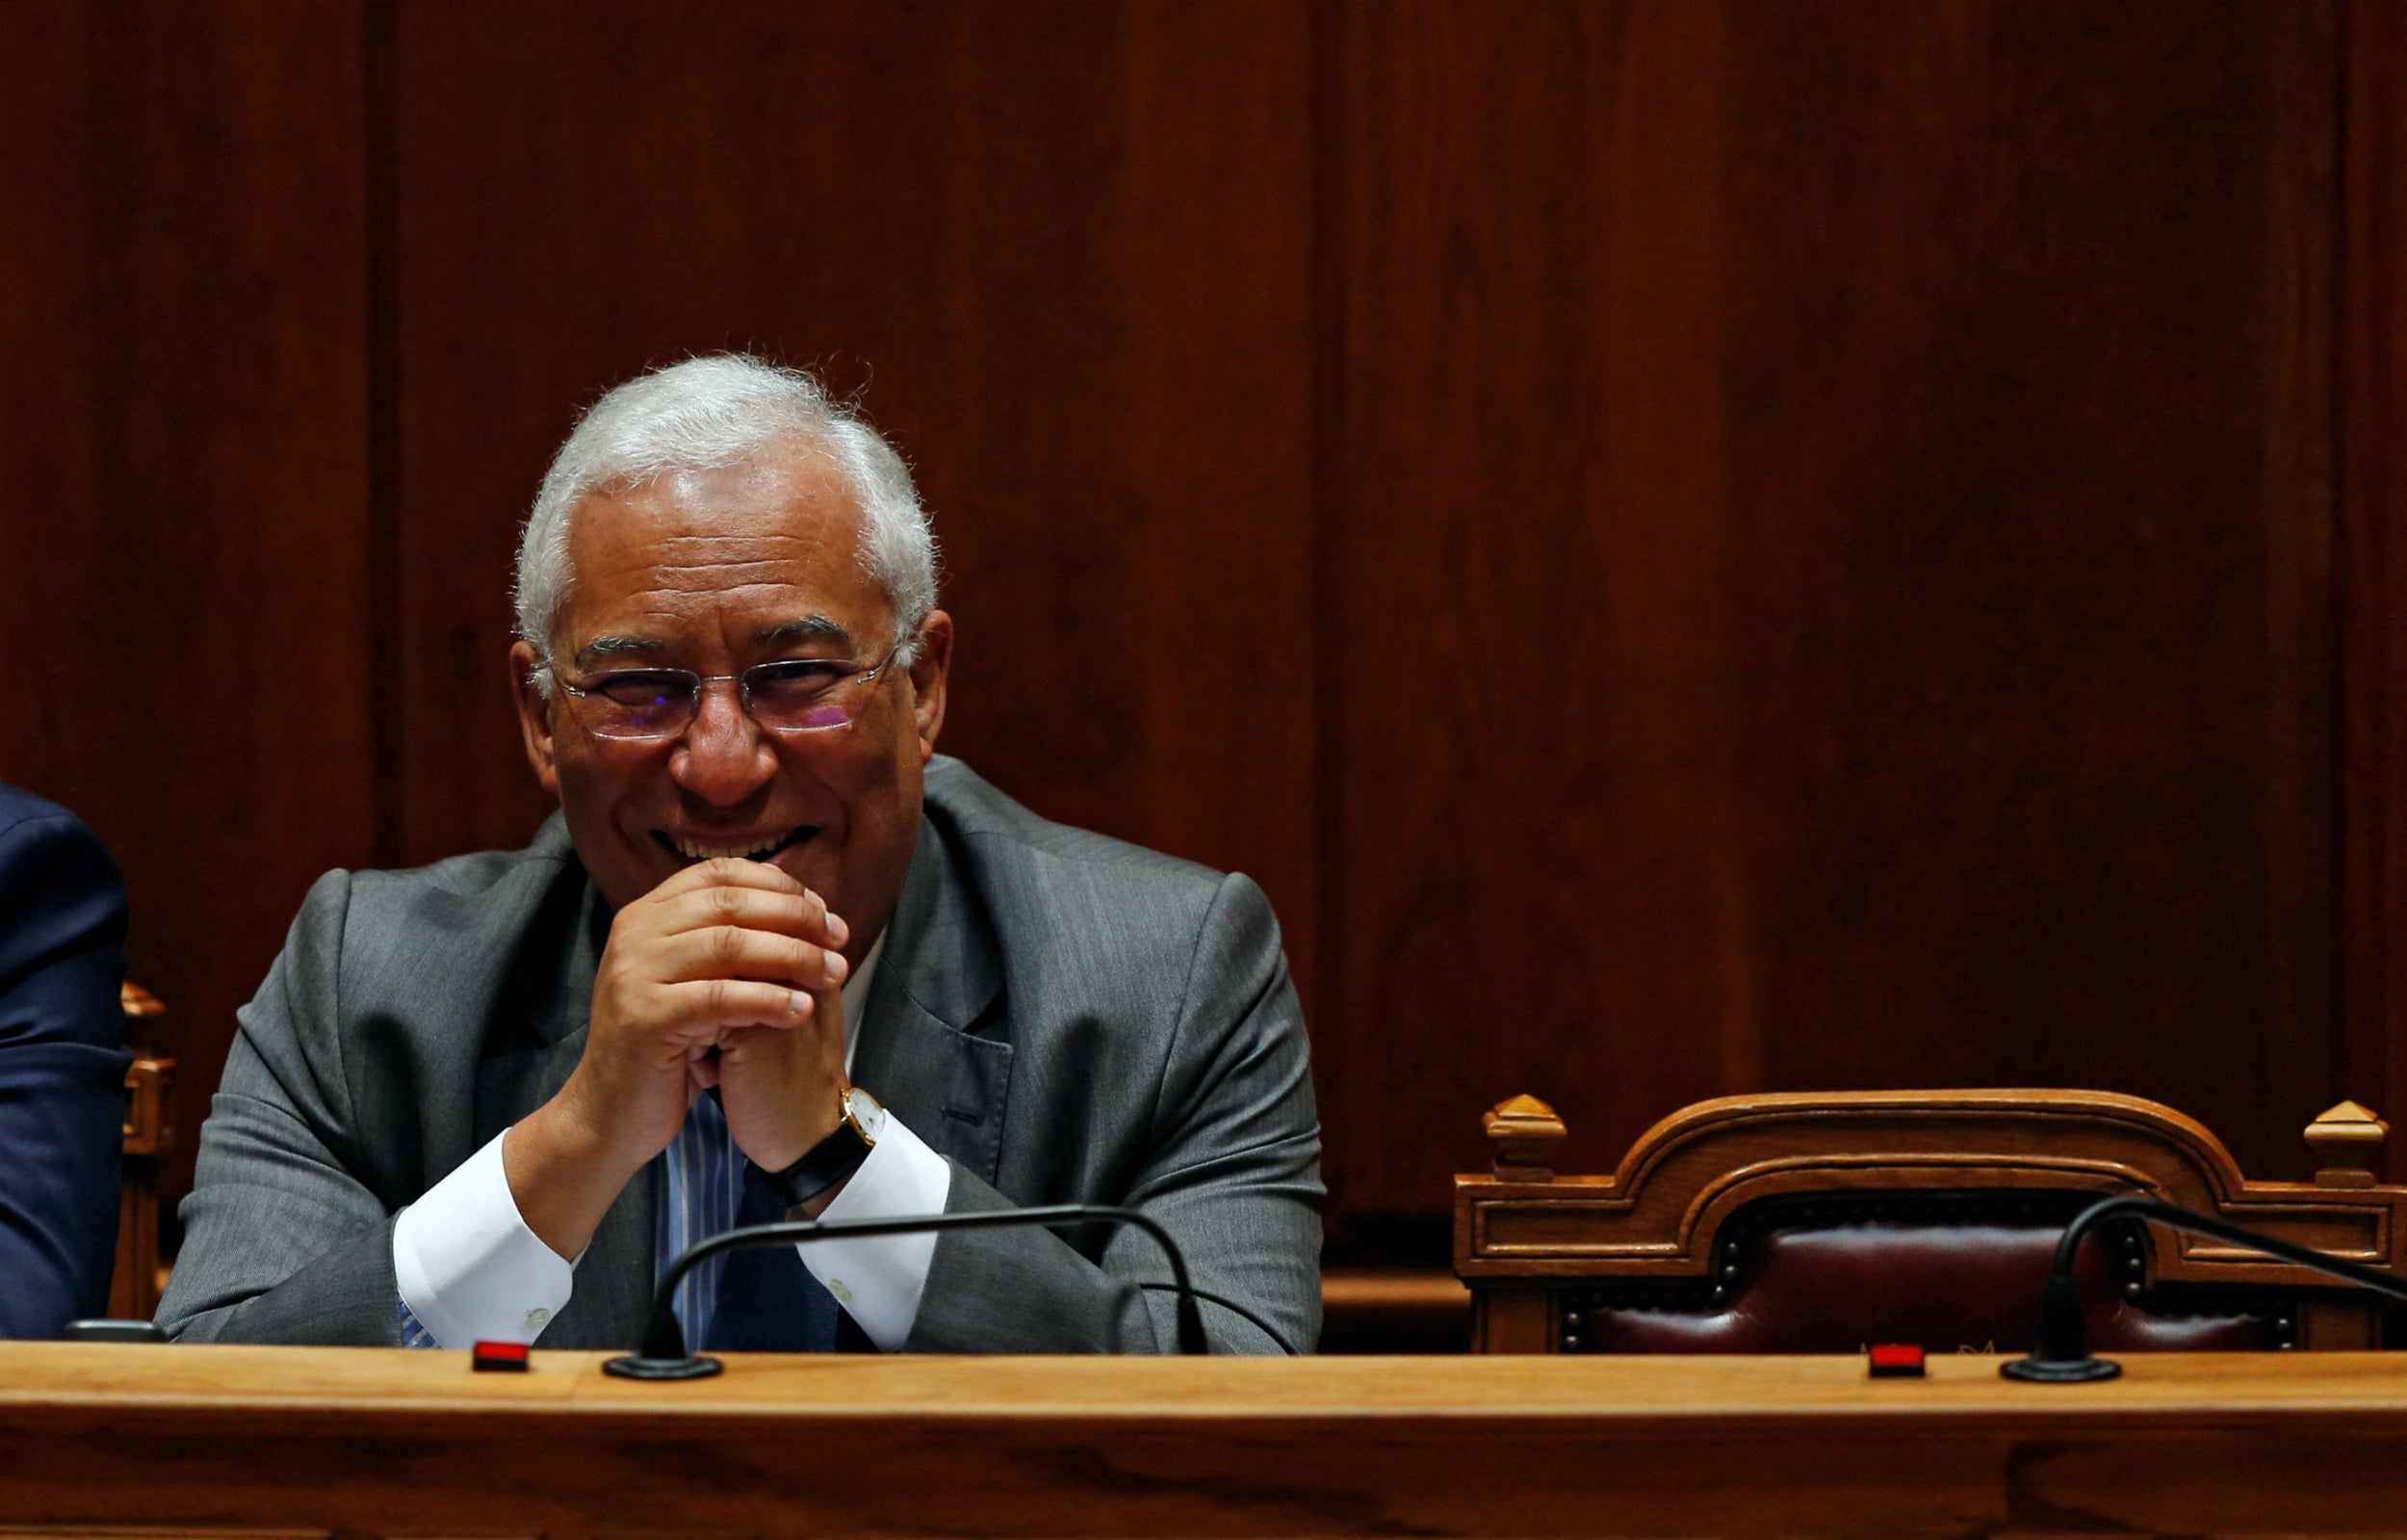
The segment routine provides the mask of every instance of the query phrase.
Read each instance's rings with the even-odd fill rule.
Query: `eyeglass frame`
[[[796,663],[836,663],[837,659],[783,658],[763,661],[732,675],[707,676],[684,668],[649,666],[606,671],[593,679],[596,685],[610,676],[628,674],[681,677],[692,681],[690,715],[677,729],[652,733],[605,732],[584,720],[581,709],[570,713],[589,735],[613,741],[662,742],[685,735],[699,719],[706,686],[717,682],[736,682],[739,711],[758,731],[787,735],[831,732],[849,727],[859,720],[860,711],[822,727],[780,727],[764,722],[753,712],[749,678],[758,671]],[[899,635],[878,661],[864,672],[846,672],[829,682],[827,690],[871,682],[887,672],[905,646],[907,639]],[[582,701],[593,698],[594,689],[571,683],[563,673],[555,672],[555,680],[564,692]]]

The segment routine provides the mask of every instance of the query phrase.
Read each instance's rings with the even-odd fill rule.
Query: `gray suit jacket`
[[[1091,1201],[1142,1207],[1182,1243],[1218,1351],[1308,1351],[1318,1333],[1319,1146],[1303,1022],[1269,906],[1255,884],[1039,819],[950,758],[931,764],[920,837],[858,1033],[854,1076],[953,1166],[948,1210]],[[186,1340],[377,1345],[398,1342],[392,1217],[565,1083],[583,1046],[591,986],[610,917],[556,815],[526,851],[467,856],[410,872],[330,873],[314,886],[239,1033],[203,1135],[183,1245],[158,1320]],[[1167,1350],[1175,1345],[1166,1263],[1142,1232],[1022,1230],[942,1234],[909,1348],[936,1351]],[[630,1348],[639,1337],[654,1278],[653,1179],[625,1190],[578,1266],[574,1297],[539,1338],[545,1348]]]

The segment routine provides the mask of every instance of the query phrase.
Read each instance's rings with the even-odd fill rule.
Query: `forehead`
[[[560,621],[569,641],[608,629],[681,638],[695,628],[740,620],[748,629],[821,614],[856,629],[884,612],[887,602],[859,560],[864,518],[848,482],[825,455],[794,446],[728,467],[669,474],[639,485],[591,494],[576,505],[569,522],[570,592]]]

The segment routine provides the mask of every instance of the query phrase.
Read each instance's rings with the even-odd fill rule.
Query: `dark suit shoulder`
[[[120,945],[126,931],[126,897],[116,865],[98,837],[66,808],[14,787],[0,785],[0,976],[12,975],[47,959],[88,947]]]
[[[0,784],[0,890],[39,880],[51,889],[79,891],[104,888],[116,893],[122,886],[116,864],[98,836],[67,808],[15,787]]]
[[[1107,891],[1126,885],[1154,894],[1178,893],[1205,906],[1228,878],[1210,867],[1102,834],[1046,819],[995,787],[960,760],[939,756],[930,764],[926,782],[926,806],[959,841],[973,843],[984,860],[1089,868],[1080,881]]]
[[[491,897],[497,889],[527,880],[530,867],[537,868],[536,881],[549,881],[554,869],[576,858],[562,819],[556,814],[547,820],[528,846],[515,850],[482,851],[448,858],[415,868],[369,869],[349,873],[354,904],[406,904],[444,898],[478,900]]]
[[[309,970],[338,966],[347,996],[382,1001],[389,988],[404,1000],[424,994],[429,978],[455,985],[493,972],[518,943],[527,926],[564,885],[582,889],[582,871],[560,820],[555,815],[525,849],[471,853],[414,868],[329,871],[313,886],[297,916],[287,947],[287,962]]]
[[[81,828],[80,821],[65,808],[15,786],[0,783],[0,836],[12,833],[17,825],[30,821],[58,819],[69,821]]]
[[[932,823],[946,841],[994,933],[1004,972],[1018,991],[1017,1031],[1041,1033],[1040,1021],[1075,1020],[1081,1031],[1129,1032],[1153,1040],[1188,1010],[1193,989],[1256,988],[1277,966],[1280,945],[1278,926],[1258,886],[1244,877],[1041,818],[956,761],[939,758],[930,766],[926,803]]]

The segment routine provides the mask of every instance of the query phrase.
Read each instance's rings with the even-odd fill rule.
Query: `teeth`
[[[773,851],[792,837],[794,831],[789,829],[767,836],[753,844],[738,846],[711,846],[672,834],[669,839],[679,853],[689,860],[703,860],[732,858],[746,858]]]

